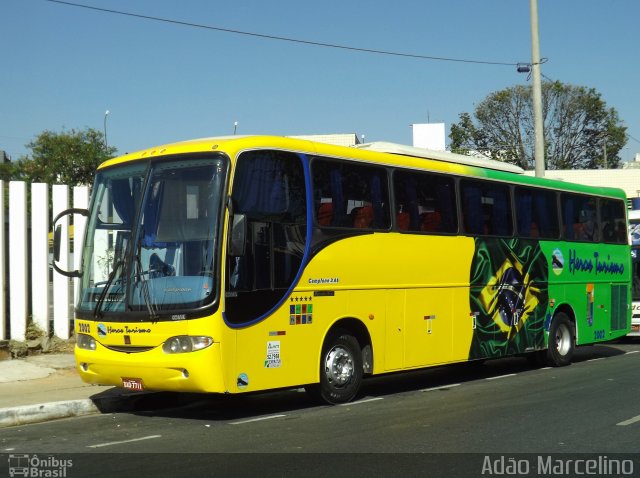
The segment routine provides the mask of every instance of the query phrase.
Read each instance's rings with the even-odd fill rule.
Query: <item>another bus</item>
[[[632,317],[631,330],[628,336],[640,336],[640,210],[634,206],[640,206],[634,197],[632,201],[632,209],[628,212],[629,224],[629,231],[631,247],[632,263]]]
[[[350,401],[358,394],[364,376],[529,353],[556,366],[569,364],[575,347],[625,336],[630,330],[631,265],[625,197],[620,189],[591,187],[525,176],[520,168],[500,162],[383,143],[350,148],[280,137],[226,137],[175,143],[108,160],[98,169],[89,211],[68,210],[89,215],[80,271],[63,271],[81,278],[75,315],[77,369],[85,382],[141,390],[234,393],[303,386],[321,400],[335,404]]]

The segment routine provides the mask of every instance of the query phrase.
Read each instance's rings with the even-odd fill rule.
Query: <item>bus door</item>
[[[273,372],[280,370],[280,349],[290,350],[291,335],[278,335],[278,331],[284,331],[290,323],[289,304],[287,300],[301,269],[307,240],[306,193],[302,160],[297,154],[277,151],[259,150],[242,153],[237,162],[231,197],[232,203],[233,221],[246,223],[241,247],[234,246],[227,257],[227,282],[225,294],[225,321],[237,330],[236,362],[238,377],[251,373],[252,384],[262,383],[262,389],[273,379]],[[270,332],[276,333],[275,338],[271,339]]]

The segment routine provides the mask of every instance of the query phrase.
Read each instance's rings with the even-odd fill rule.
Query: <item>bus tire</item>
[[[329,334],[323,346],[320,365],[320,383],[315,389],[321,400],[330,404],[339,404],[349,402],[358,394],[363,378],[363,362],[360,344],[356,338],[344,330],[338,329]]]
[[[569,365],[571,361],[575,348],[575,336],[574,327],[570,319],[565,313],[559,312],[552,320],[549,332],[548,348],[546,356],[548,365],[557,367]]]

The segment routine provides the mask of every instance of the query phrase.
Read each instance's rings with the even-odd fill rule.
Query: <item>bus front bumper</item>
[[[98,343],[96,350],[75,349],[76,366],[82,380],[90,384],[109,385],[136,391],[163,391],[221,393],[227,392],[223,377],[219,343],[215,343],[205,349],[189,353],[167,354],[159,347],[144,352],[128,353],[111,350]]]

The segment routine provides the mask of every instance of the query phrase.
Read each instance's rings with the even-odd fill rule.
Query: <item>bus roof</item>
[[[354,147],[341,146],[282,136],[238,135],[195,139],[162,145],[117,157],[106,161],[100,165],[99,169],[131,161],[148,160],[163,156],[199,152],[224,151],[233,158],[240,152],[255,149],[267,148],[360,161],[369,161],[387,165],[429,170],[460,175],[480,176],[502,181],[569,191],[600,195],[625,199],[625,193],[622,189],[607,187],[596,187],[557,180],[524,175],[521,167],[499,161],[439,151],[435,151],[387,142],[376,142]]]
[[[478,167],[520,174],[524,173],[523,169],[515,165],[500,161],[441,151],[432,150],[387,142],[375,142],[365,144],[357,145],[356,148],[379,152],[441,161]]]

